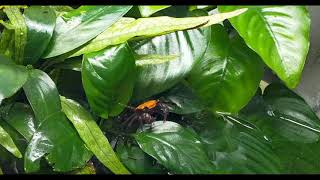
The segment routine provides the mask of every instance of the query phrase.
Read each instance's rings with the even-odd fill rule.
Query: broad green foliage
[[[300,6],[278,6],[280,7],[272,6],[249,6],[246,12],[236,17],[229,19],[231,23],[236,29],[251,49],[258,53],[266,64],[278,75],[280,79],[284,81],[289,88],[295,88],[299,82],[308,51],[309,47],[310,21],[308,10],[304,7]],[[224,12],[232,11],[245,7],[237,6],[219,6],[219,11]]]
[[[298,85],[309,48],[310,20],[307,8],[303,6],[172,6],[168,5],[144,6],[78,6],[0,6],[0,174],[189,174],[241,174],[320,173],[320,121],[315,113],[302,97],[290,90]],[[280,79],[266,87],[264,80],[264,69],[273,71]]]
[[[65,53],[77,48],[82,45],[91,40],[101,33],[109,27],[125,14],[132,6],[81,6],[80,8],[70,11],[57,18],[56,25],[53,36],[45,53],[42,57],[47,58],[57,56]]]
[[[56,16],[54,11],[51,7],[39,6],[31,6],[25,10],[24,15],[25,21],[27,28],[27,43],[25,47],[23,64],[27,65],[28,64],[33,64],[38,61],[41,56],[46,49],[49,42],[50,42],[55,26],[56,20]]]
[[[223,13],[210,16],[196,17],[181,18],[163,17],[139,18],[140,19],[129,18],[125,18],[121,19],[86,45],[85,45],[74,52],[73,51],[71,56],[75,56],[91,52],[98,51],[109,46],[118,44],[123,43],[132,38],[138,39],[157,36],[181,30],[185,30],[208,26],[219,23],[228,18],[230,18],[245,12],[246,8],[228,13]]]
[[[280,163],[279,158],[272,148],[271,144],[267,141],[262,133],[252,124],[242,119],[233,116],[223,115],[223,118],[217,118],[205,113],[200,113],[200,115],[196,116],[195,129],[198,133],[205,147],[211,162],[215,164],[219,173],[245,173],[243,174],[252,173],[280,173]]]
[[[265,133],[271,141],[274,148],[281,160],[282,168],[284,173],[314,173],[319,172],[319,163],[318,165],[319,158],[313,154],[320,149],[319,140],[320,133],[319,124],[319,119],[312,110],[302,98],[282,85],[278,84],[270,84],[265,90],[263,95],[256,95],[246,108],[242,110],[241,115],[245,118],[249,119]]]
[[[131,97],[135,80],[135,61],[132,52],[130,48],[127,44],[122,44],[117,46],[112,47],[96,52],[85,54],[84,57],[82,67],[82,80],[84,89],[90,105],[93,110],[100,116],[104,118],[108,118],[108,116],[115,116],[119,114],[125,107]]]
[[[158,12],[159,11],[167,8],[171,6],[169,5],[159,5],[157,6],[138,6],[140,12],[142,17],[148,17],[156,12]]]
[[[213,25],[211,28],[211,36],[209,44],[204,56],[198,61],[189,76],[188,81],[199,97],[204,103],[208,109],[214,112],[218,111],[235,113],[248,103],[251,98],[255,93],[263,74],[263,66],[259,57],[243,43],[242,39],[237,36],[230,39],[226,31],[222,25]]]
[[[203,174],[214,173],[216,168],[213,164],[211,164],[204,150],[204,148],[196,134],[189,130],[184,128],[178,124],[170,121],[165,123],[158,121],[153,123],[151,128],[146,127],[142,132],[139,132],[134,136],[142,150],[154,158],[159,161],[159,163],[176,174],[182,174],[180,173],[189,174]]]
[[[2,55],[0,55],[0,106],[3,99],[4,99],[9,97],[15,94],[24,84],[27,80],[28,76],[28,73],[25,67],[17,65],[16,66],[13,62]]]
[[[47,74],[39,70],[30,70],[29,74],[29,78],[23,88],[35,114],[35,117],[39,123],[33,136],[26,150],[24,159],[25,159],[24,167],[26,172],[34,172],[40,169],[40,159],[46,155],[46,158],[53,167],[54,171],[69,171],[75,168],[81,167],[91,156],[91,154],[85,146],[76,131],[68,121],[61,110],[61,105],[59,95],[54,83]]]
[[[130,174],[128,170],[121,164],[108,141],[92,117],[81,105],[76,102],[72,100],[61,97],[62,107],[63,111],[76,128],[80,136],[86,144],[89,149],[96,155],[99,160],[115,174]]]

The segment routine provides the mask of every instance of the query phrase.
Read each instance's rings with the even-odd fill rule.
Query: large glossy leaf
[[[65,97],[61,97],[62,109],[68,118],[73,124],[78,132],[80,136],[87,146],[104,165],[111,170],[114,174],[130,174],[129,172],[123,165],[119,160],[116,155],[108,141],[108,140],[104,135],[89,112],[86,111],[81,105],[74,101],[70,99],[66,99]]]
[[[34,112],[36,118],[39,123],[33,136],[26,150],[24,167],[26,172],[34,172],[39,170],[41,158],[46,155],[46,158],[53,167],[54,171],[69,171],[83,166],[89,159],[92,155],[90,151],[85,146],[83,142],[70,122],[66,118],[61,109],[61,104],[58,92],[54,83],[47,74],[39,70],[30,70],[28,79],[23,88]]]
[[[212,163],[216,165],[217,169],[220,173],[235,173],[239,174],[266,173],[278,173],[281,171],[279,158],[272,148],[271,144],[265,138],[263,133],[252,124],[242,119],[227,115],[223,118],[216,118],[209,114],[205,113],[201,113],[195,117],[193,126],[198,133],[207,151],[209,157]]]
[[[188,77],[188,81],[196,93],[206,106],[208,108],[213,112],[218,111],[235,113],[245,106],[254,95],[258,87],[263,74],[263,66],[262,62],[257,54],[247,47],[239,36],[236,36],[230,39],[226,31],[222,25],[213,25],[211,28],[211,36],[209,44],[204,56],[197,62]]]
[[[11,96],[17,92],[24,84],[27,80],[28,76],[28,72],[24,66],[16,65],[4,56],[0,54],[0,103],[1,105],[2,100]]]
[[[272,143],[273,148],[281,159],[282,168],[284,173],[319,173],[319,157],[314,155],[318,152],[320,147],[319,140],[320,131],[319,127],[320,123],[319,119],[305,101],[299,96],[281,84],[270,84],[265,90],[262,97],[261,94],[257,94],[247,106],[241,112],[241,116],[248,119],[261,129],[268,137]]]
[[[23,64],[24,55],[24,51],[27,41],[27,27],[24,19],[22,15],[18,6],[6,6],[4,9],[4,11],[9,19],[14,29],[14,61],[18,64]]]
[[[94,112],[98,113],[98,115],[104,118],[108,118],[108,116],[113,116],[117,115],[124,109],[130,98],[132,94],[135,78],[135,62],[132,51],[127,44],[122,44],[117,46],[111,47],[100,51],[87,54],[84,55],[82,67],[82,80],[84,89],[89,103]]]
[[[140,13],[142,17],[148,17],[153,14],[157,12],[166,8],[170,7],[170,5],[160,5],[156,6],[152,5],[154,6],[138,6]]]
[[[101,33],[109,27],[125,14],[133,6],[80,6],[79,8],[68,12],[57,18],[56,25],[52,39],[43,57],[46,58],[57,56],[68,52],[82,45],[91,40]]]
[[[22,154],[21,153],[17,147],[8,133],[0,126],[0,145],[4,147],[4,148],[15,156],[19,158],[22,158]],[[1,118],[0,120],[2,120]]]
[[[251,48],[260,55],[266,64],[285,82],[288,87],[292,88],[296,87],[299,82],[308,51],[309,47],[310,21],[309,15],[306,7],[300,6],[281,6],[277,7],[273,6],[249,6],[246,12],[236,17],[229,19],[231,23],[243,38],[250,48]],[[219,11],[224,12],[232,11],[244,7],[238,6],[219,6]]]
[[[136,134],[134,136],[139,145],[142,150],[157,160],[161,164],[169,170],[174,173],[179,174],[206,174],[215,172],[215,166],[211,164],[208,157],[205,152],[204,147],[200,141],[196,134],[189,130],[184,128],[178,124],[173,122],[168,121],[164,123],[163,121],[156,121],[151,125],[151,129],[147,127],[143,131]]]
[[[25,20],[27,28],[27,43],[25,47],[24,57],[23,64],[27,65],[28,64],[34,64],[40,57],[46,49],[49,43],[52,36],[56,21],[56,16],[54,11],[51,7],[47,6],[30,6],[25,10],[24,15]]]
[[[18,132],[28,141],[30,141],[32,137],[35,132],[38,125],[38,123],[34,116],[32,109],[30,106],[22,103],[16,103],[5,106],[3,109],[0,110],[4,112],[1,117],[12,127]]]
[[[140,149],[137,145],[121,142],[120,144],[118,141],[116,148],[117,155],[118,155],[121,160],[126,166],[129,170],[135,174],[164,174],[164,170],[159,166],[160,165],[155,163],[156,160],[151,157]]]
[[[149,40],[145,40],[137,42],[131,44],[131,46],[135,51],[136,54],[143,55],[151,55],[172,56],[177,58],[159,63],[151,63],[159,60],[156,58],[149,60],[150,63],[137,64],[137,79],[135,83],[134,93],[133,95],[136,100],[140,100],[162,92],[174,86],[178,82],[182,80],[191,70],[194,64],[203,54],[207,46],[207,37],[210,32],[196,28],[196,30],[180,31],[166,35],[158,36]]]
[[[75,56],[91,52],[97,51],[109,46],[118,44],[123,43],[131,39],[139,39],[157,36],[177,31],[184,30],[193,29],[201,27],[204,27],[219,23],[228,18],[236,16],[244,12],[247,9],[243,9],[225,14],[223,13],[210,16],[193,17],[181,18],[176,18],[165,16],[145,18],[133,19],[135,18],[125,18],[121,19],[112,26],[99,35],[89,43],[71,53],[70,56]]]

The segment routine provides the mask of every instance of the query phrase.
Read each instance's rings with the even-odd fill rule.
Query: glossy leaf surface
[[[57,18],[56,25],[53,36],[43,57],[46,58],[57,56],[68,52],[86,43],[91,40],[104,31],[124,15],[132,6],[80,6],[79,8],[68,12]]]
[[[248,6],[248,10],[244,13],[236,17],[229,19],[231,23],[239,33],[249,47],[259,54],[265,63],[277,74],[280,79],[284,81],[289,88],[295,88],[299,82],[309,48],[310,19],[308,11],[306,7],[300,6]],[[219,11],[223,12],[227,12],[242,8],[241,6],[219,6]]]
[[[222,25],[213,25],[211,28],[211,36],[209,44],[204,56],[197,62],[188,77],[188,81],[193,89],[209,110],[235,113],[245,106],[254,95],[258,87],[263,74],[263,65],[258,55],[246,46],[240,37],[236,36],[230,39],[226,31]]]
[[[76,131],[68,121],[61,110],[61,104],[58,92],[54,83],[47,74],[39,70],[30,70],[30,76],[23,88],[34,112],[36,118],[39,124],[25,152],[24,167],[26,172],[34,172],[40,169],[40,160],[44,155],[55,171],[69,171],[83,166],[88,159],[92,156],[77,133]]]
[[[130,174],[129,172],[123,165],[119,160],[116,155],[108,141],[108,140],[98,126],[95,121],[90,114],[90,113],[85,110],[81,105],[76,102],[72,100],[61,97],[62,107],[63,111],[71,122],[72,122],[78,132],[80,136],[87,146],[101,162],[115,174]]]
[[[82,66],[82,80],[84,89],[91,108],[100,116],[104,118],[108,118],[108,116],[113,116],[117,115],[124,109],[130,98],[132,94],[135,78],[135,60],[131,51],[131,50],[127,44],[123,44],[116,46],[112,47],[96,52],[84,55]]]

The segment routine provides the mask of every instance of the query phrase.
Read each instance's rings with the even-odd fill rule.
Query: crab
[[[150,124],[154,122],[157,118],[157,115],[161,115],[163,118],[163,122],[166,122],[168,114],[169,114],[169,109],[165,103],[161,102],[159,101],[161,100],[150,100],[141,104],[136,107],[127,106],[127,108],[131,109],[133,112],[130,116],[126,118],[127,119],[121,123],[123,124],[127,124],[128,127],[131,127],[133,123],[138,121],[140,126],[142,126],[144,124]]]

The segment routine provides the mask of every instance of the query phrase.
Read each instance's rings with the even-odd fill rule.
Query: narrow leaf
[[[22,155],[18,148],[16,146],[9,134],[0,126],[0,145],[1,145],[7,150],[15,156],[19,158],[22,158]]]
[[[94,120],[89,112],[86,111],[81,105],[74,101],[70,99],[66,99],[65,97],[61,97],[62,107],[63,112],[65,113],[68,118],[73,124],[78,132],[80,136],[87,146],[104,165],[111,170],[114,174],[130,174],[129,172],[123,165],[119,160],[116,155],[107,139]]]
[[[66,13],[62,16],[57,18],[56,25],[52,39],[49,44],[47,49],[42,58],[48,58],[60,55],[68,52],[86,43],[91,40],[104,31],[129,11],[132,6],[82,6],[77,9],[70,11]]]
[[[213,24],[216,24],[221,22],[228,18],[236,16],[246,11],[246,9],[242,9],[227,13],[216,14],[211,16],[194,17],[180,18],[176,18],[164,16],[159,17],[141,18],[137,19],[129,18],[125,18],[121,19],[112,26],[99,35],[94,39],[87,44],[71,53],[69,56],[76,56],[87,53],[101,50],[109,46],[118,44],[123,43],[133,38],[138,39],[152,37],[161,35],[166,34],[177,31],[192,29],[209,26]]]
[[[20,11],[19,7],[13,6],[6,6],[4,9],[4,11],[7,15],[9,19],[11,24],[13,25],[15,33],[14,37],[15,41],[14,61],[18,64],[23,64],[24,54],[24,50],[27,43],[27,27],[24,19],[23,16]]]

